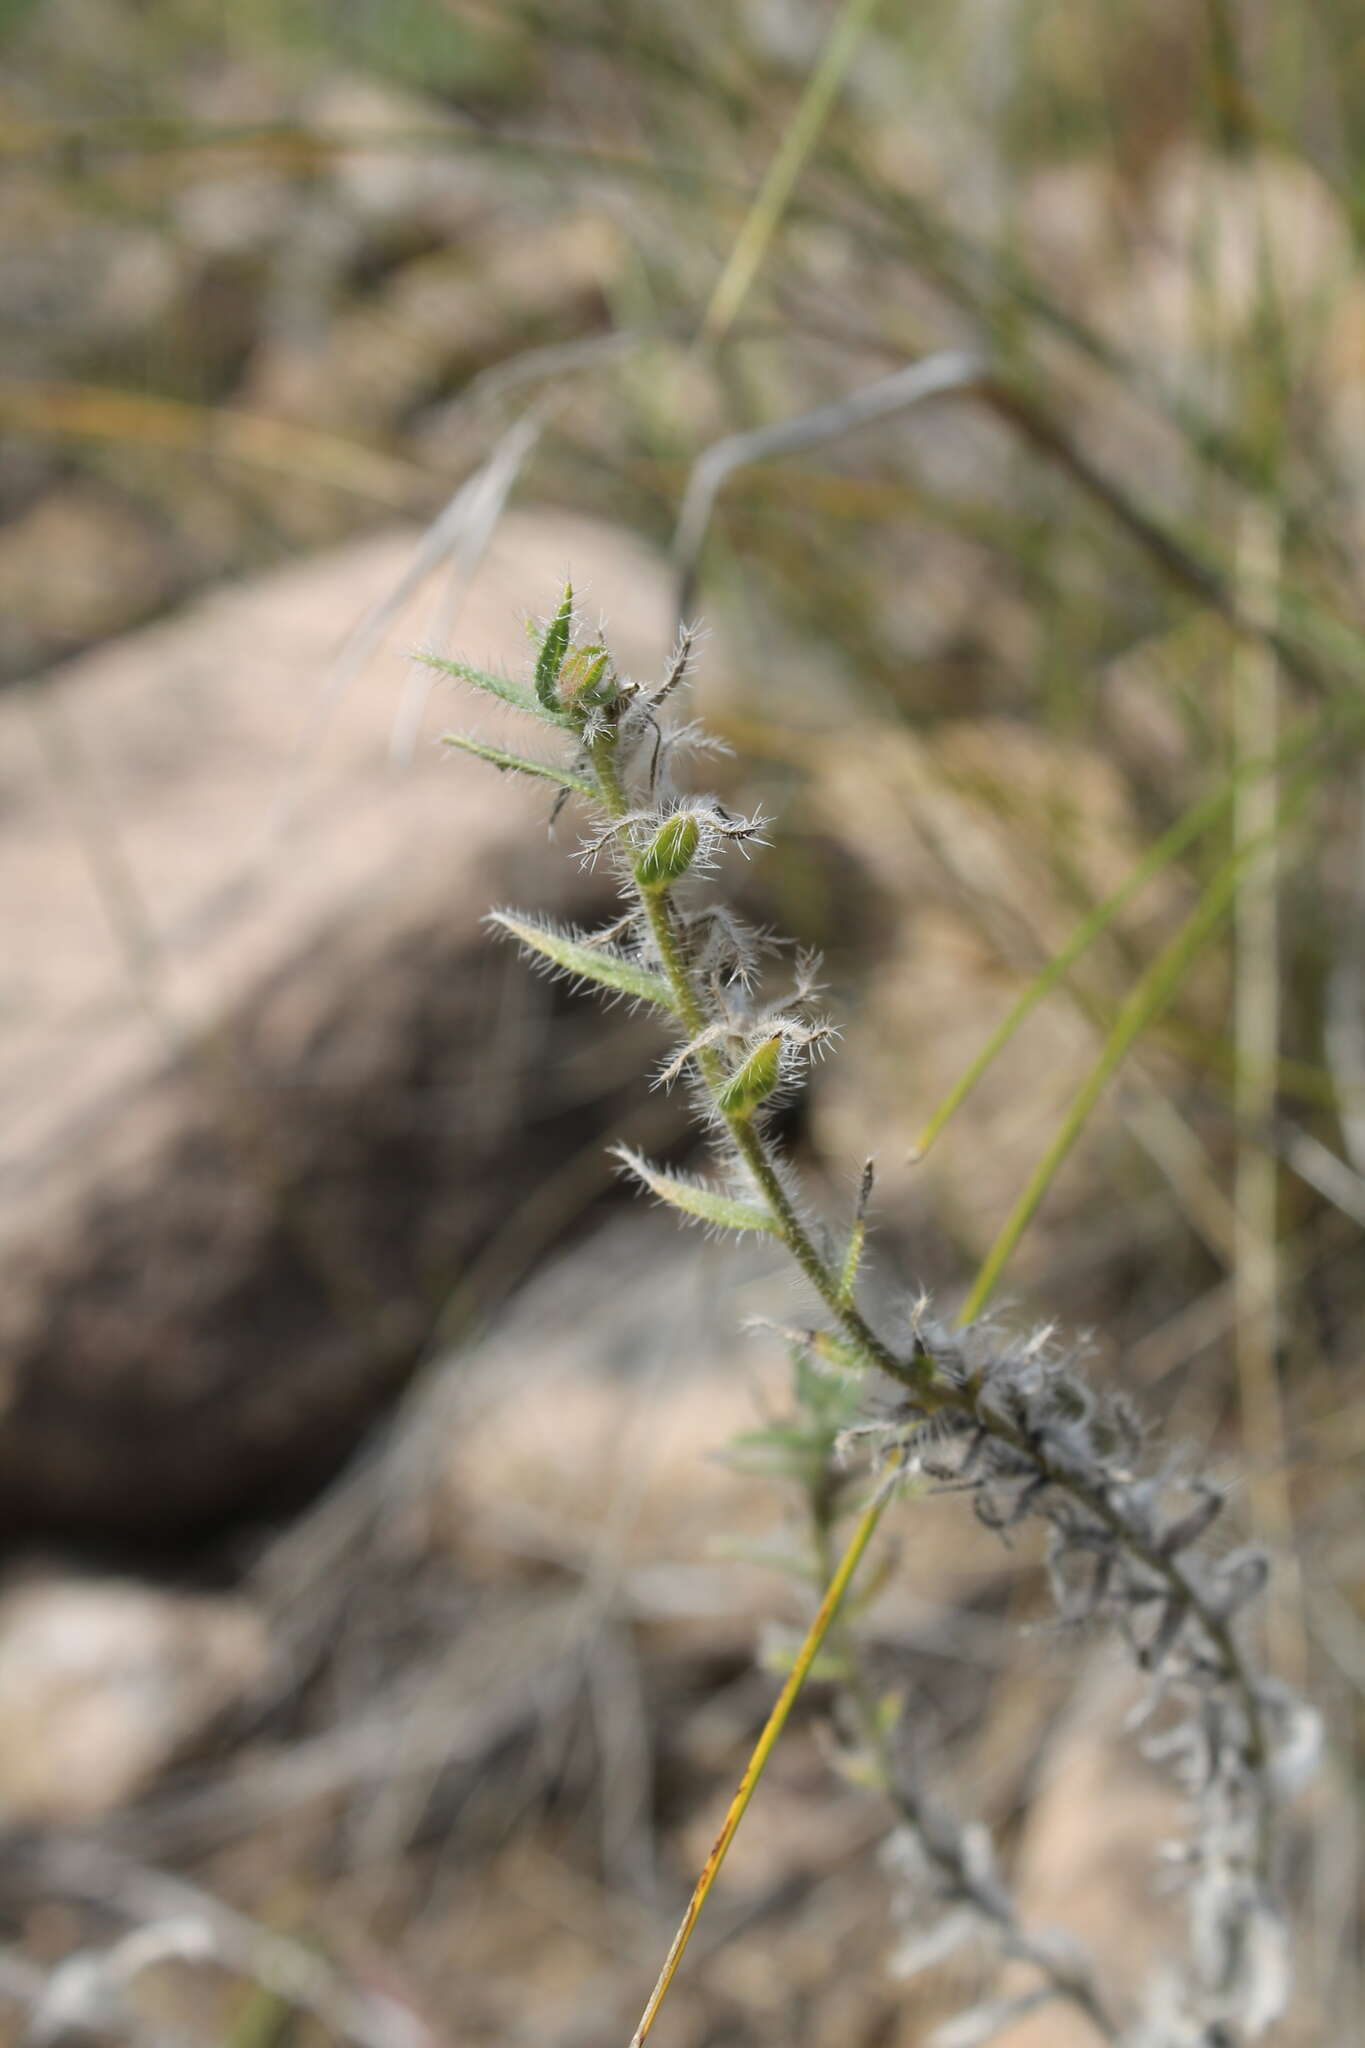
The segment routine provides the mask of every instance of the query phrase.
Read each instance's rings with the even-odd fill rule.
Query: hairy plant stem
[[[841,1278],[822,1257],[786,1192],[767,1144],[749,1112],[724,1109],[720,1099],[727,1076],[722,1057],[713,1045],[700,1045],[695,1059],[716,1116],[724,1123],[735,1146],[778,1223],[778,1234],[814,1290],[867,1361],[920,1395],[928,1389],[927,1360],[901,1360],[877,1334],[845,1292]],[[706,1027],[707,1018],[695,990],[679,938],[667,887],[644,887],[633,873],[632,880],[681,1021],[690,1037],[699,1039]],[[619,823],[630,810],[616,768],[616,733],[608,732],[593,742],[589,750],[605,808],[614,822]]]
[[[1042,1449],[981,1404],[982,1385],[959,1386],[936,1371],[931,1358],[917,1346],[908,1360],[900,1357],[878,1336],[848,1296],[841,1277],[825,1262],[789,1198],[766,1142],[749,1114],[724,1110],[719,1100],[727,1075],[720,1053],[710,1044],[699,1046],[695,1059],[713,1107],[777,1220],[780,1236],[818,1296],[865,1359],[909,1390],[926,1413],[956,1414],[1028,1459],[1042,1479],[1095,1516],[1143,1565],[1172,1589],[1213,1645],[1239,1695],[1246,1721],[1246,1761],[1258,1790],[1257,1837],[1259,1876],[1268,1877],[1273,1832],[1273,1799],[1265,1770],[1268,1748],[1261,1700],[1229,1620],[1216,1611],[1178,1560],[1144,1538],[1104,1492],[1057,1468]],[[707,1016],[694,988],[670,904],[668,887],[646,888],[632,875],[632,879],[683,1027],[693,1039],[702,1036]],[[590,753],[604,805],[615,823],[629,813],[616,762],[617,733],[608,731],[593,743]],[[973,1315],[985,1305],[1005,1261],[989,1258],[973,1289],[968,1312]],[[862,1551],[890,1495],[881,1493],[864,1512],[853,1542]],[[1201,936],[1213,913],[1191,921]],[[1223,908],[1222,892],[1214,891],[1217,911]],[[1177,945],[1182,964],[1189,947]]]

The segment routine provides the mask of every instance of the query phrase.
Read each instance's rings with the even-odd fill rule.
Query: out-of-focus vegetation
[[[728,10],[440,7],[47,7],[14,13],[6,29],[7,370],[55,389],[6,392],[7,422],[30,421],[10,482],[10,510],[31,507],[59,466],[118,494],[131,532],[178,542],[163,577],[176,586],[401,503],[433,503],[511,409],[548,395],[553,417],[527,487],[614,512],[668,538],[687,464],[717,434],[784,418],[947,343],[967,342],[1172,540],[1231,580],[1241,497],[1268,492],[1282,511],[1285,580],[1305,637],[1349,625],[1360,317],[1353,274],[1359,58],[1334,13],[1142,7],[880,10],[721,346],[695,345],[709,297],[822,43],[831,11],[797,5]],[[1098,716],[1087,671],[1189,618],[1188,598],[1036,435],[968,405],[732,484],[712,549],[707,603],[724,587],[759,620],[774,612],[850,687],[914,715],[993,704],[1083,723]],[[546,362],[525,350],[596,338],[602,348]],[[278,422],[275,441],[255,441],[242,417]]]
[[[885,1201],[936,1278],[957,1285],[1018,1216],[1014,1286],[1096,1329],[1178,1441],[1246,1473],[1245,1520],[1281,1562],[1271,1655],[1328,1712],[1337,1831],[1319,1855],[1302,2040],[1343,2038],[1361,2001],[1358,1893],[1365,1630],[1361,1227],[1365,1227],[1365,828],[1361,827],[1362,545],[1365,541],[1365,34],[1350,4],[1017,4],[653,6],[643,0],[208,7],[199,0],[54,0],[1,8],[0,671],[12,681],[173,606],[195,590],[403,516],[427,524],[521,423],[513,499],[598,514],[672,547],[694,464],[726,437],[775,430],[725,478],[687,583],[728,648],[714,712],[753,772],[781,781],[794,823],[763,880],[783,917],[863,980],[849,1059],[812,1114],[816,1149],[840,1159],[871,1135],[893,1157]],[[1151,886],[1107,919],[914,1171],[899,1164],[1011,1005],[1145,856]],[[946,350],[975,362],[946,394],[787,451],[778,428]],[[858,16],[846,73],[757,239],[744,288],[715,296],[839,20]],[[1122,1034],[1125,1005],[1201,913],[1208,927],[1103,1097],[1076,1093]],[[410,1869],[383,1900],[421,1923],[426,1982],[444,1982]],[[880,890],[876,919],[851,920],[840,876],[849,860]],[[1068,1165],[1025,1219],[1016,1206],[1062,1134]],[[740,1985],[741,2039],[778,2038]]]

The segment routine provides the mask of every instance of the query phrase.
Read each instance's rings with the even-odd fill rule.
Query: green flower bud
[[[775,1091],[781,1079],[781,1036],[775,1035],[761,1042],[724,1084],[717,1099],[723,1114],[746,1117]]]
[[[641,888],[651,890],[664,887],[684,874],[695,859],[700,840],[700,831],[695,817],[685,812],[677,812],[665,820],[636,864],[636,880]]]
[[[586,709],[610,702],[615,690],[615,678],[610,666],[610,657],[604,648],[595,645],[570,650],[563,660],[558,677],[558,694],[561,705],[567,710]]]

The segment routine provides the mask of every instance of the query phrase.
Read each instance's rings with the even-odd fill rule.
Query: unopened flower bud
[[[677,812],[665,820],[637,862],[636,878],[641,888],[651,890],[666,886],[686,873],[696,856],[700,840],[700,831],[695,817],[685,812]]]
[[[775,1035],[762,1041],[725,1083],[718,1097],[719,1107],[725,1115],[747,1116],[775,1091],[781,1079],[781,1037]]]
[[[585,710],[610,702],[615,690],[615,679],[606,650],[596,646],[570,649],[559,670],[557,687],[560,704],[567,710]]]

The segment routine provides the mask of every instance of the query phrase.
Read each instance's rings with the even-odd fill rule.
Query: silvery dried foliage
[[[725,850],[761,841],[766,823],[679,789],[675,764],[708,749],[702,729],[669,718],[686,676],[693,641],[684,637],[662,682],[648,687],[619,676],[603,640],[581,641],[569,589],[552,618],[536,629],[531,683],[427,658],[553,733],[559,758],[528,758],[462,735],[449,740],[499,767],[556,785],[555,815],[573,797],[593,813],[581,857],[613,861],[622,885],[622,914],[598,933],[574,932],[501,911],[491,920],[544,969],[663,1013],[676,1044],[656,1080],[689,1085],[715,1158],[706,1178],[682,1176],[622,1152],[624,1169],[661,1201],[713,1230],[763,1232],[783,1242],[829,1315],[825,1329],[793,1333],[797,1423],[767,1438],[777,1464],[806,1488],[821,1567],[855,1458],[870,1451],[886,1490],[912,1475],[963,1494],[979,1520],[1006,1540],[1029,1517],[1046,1524],[1048,1576],[1063,1624],[1111,1623],[1129,1648],[1145,1689],[1134,1727],[1145,1753],[1169,1768],[1184,1798],[1188,1823],[1167,1861],[1186,1898],[1190,1938],[1185,1966],[1156,1978],[1138,2019],[1115,2017],[1086,1958],[1064,1934],[1027,1929],[981,1828],[960,1825],[920,1793],[861,1671],[853,1631],[842,1628],[838,1659],[856,1709],[844,1763],[881,1786],[898,1816],[884,1855],[904,1933],[894,1967],[910,1976],[955,1953],[984,1965],[987,1995],[937,2034],[938,2048],[973,2048],[1040,2003],[1061,1999],[1084,2014],[1099,2037],[1133,2048],[1229,2048],[1258,2039],[1284,2009],[1289,1991],[1288,1936],[1276,1889],[1279,1807],[1315,1759],[1316,1717],[1251,1663],[1244,1614],[1266,1583],[1267,1561],[1258,1549],[1215,1547],[1227,1496],[1214,1481],[1154,1462],[1126,1399],[1096,1394],[1077,1355],[1050,1327],[1019,1338],[989,1319],[950,1329],[914,1302],[891,1337],[874,1329],[857,1304],[856,1280],[872,1180],[866,1172],[843,1252],[811,1217],[767,1129],[771,1110],[836,1036],[815,1010],[817,963],[800,957],[779,1000],[762,996],[762,969],[781,949],[697,887]],[[997,1990],[991,1972],[1007,1962],[1028,1964],[1028,1989]]]
[[[1100,1398],[1050,1328],[1016,1340],[988,1321],[955,1331],[931,1321],[919,1303],[910,1317],[914,1343],[932,1363],[935,1392],[928,1407],[887,1389],[880,1417],[845,1432],[844,1451],[870,1440],[898,1472],[915,1472],[967,1496],[981,1522],[1004,1537],[1030,1516],[1047,1524],[1048,1572],[1059,1616],[1068,1625],[1110,1620],[1129,1647],[1145,1688],[1132,1722],[1145,1754],[1169,1767],[1184,1797],[1188,1828],[1166,1857],[1186,1892],[1190,1938],[1188,1968],[1153,1983],[1146,2012],[1127,2032],[1097,2006],[1091,2013],[1103,2035],[1138,2048],[1180,2048],[1257,2040],[1284,2010],[1289,1992],[1288,1937],[1274,1891],[1277,1809],[1314,1766],[1317,1716],[1250,1664],[1238,1620],[1266,1581],[1267,1559],[1256,1549],[1234,1548],[1212,1556],[1206,1541],[1227,1504],[1223,1490],[1205,1478],[1152,1469],[1135,1415],[1121,1397]],[[919,1861],[898,1841],[896,1866],[922,1957],[931,1957],[934,1923],[1037,1964],[1058,1993],[1090,2005],[1094,1987],[1073,1961],[1024,1942],[996,1887],[982,1887],[983,1853],[964,1831],[955,1863],[949,1823],[915,1814],[909,1826]],[[1017,2013],[1007,2000],[998,2005],[999,2026]],[[948,2029],[943,2043],[978,2038]]]

